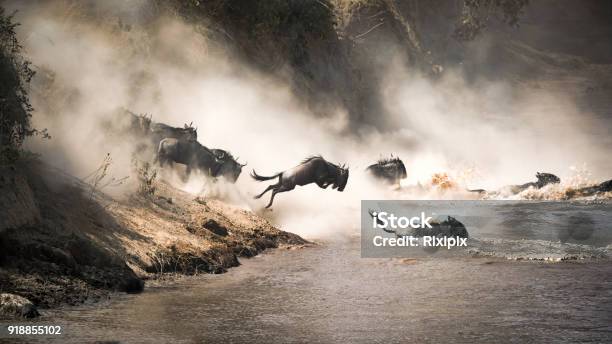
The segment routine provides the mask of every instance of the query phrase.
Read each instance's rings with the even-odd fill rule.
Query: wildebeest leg
[[[185,172],[185,176],[186,177],[182,178],[183,182],[187,182],[189,180],[191,172],[191,167],[188,163],[186,166]]]
[[[272,193],[270,200],[268,204],[265,208],[270,208],[272,206],[273,202],[275,196],[279,191],[275,189]]]
[[[315,183],[321,188],[324,189],[326,189],[331,183],[325,181],[319,180]]]
[[[269,204],[265,207],[268,208],[272,206],[274,198],[277,193],[289,191],[294,189],[295,186],[288,186],[282,185],[278,188],[273,190],[272,194]]]
[[[158,156],[157,162],[161,168],[163,168],[167,165],[170,165],[171,169],[173,167],[173,163],[171,160],[164,156]]]
[[[325,189],[331,184],[327,179],[325,176],[319,176],[315,182],[320,188]]]
[[[267,187],[263,192],[258,195],[254,196],[255,199],[259,199],[260,198],[267,192],[276,188],[280,186],[280,183],[276,183],[278,184],[272,184]]]

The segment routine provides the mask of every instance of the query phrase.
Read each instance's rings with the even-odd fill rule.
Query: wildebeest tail
[[[263,181],[270,180],[276,178],[281,175],[281,173],[271,176],[261,176],[256,173],[255,170],[252,170],[251,174],[250,174],[252,178],[258,181]]]

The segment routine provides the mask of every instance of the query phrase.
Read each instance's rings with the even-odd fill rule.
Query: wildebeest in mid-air
[[[178,163],[186,165],[186,173],[187,177],[194,168],[212,177],[217,177],[222,176],[227,180],[233,183],[238,179],[242,169],[246,164],[241,164],[237,162],[232,155],[225,151],[221,150],[211,150],[196,141],[181,140],[174,138],[166,138],[160,141],[157,155],[157,159],[161,167],[167,164]]]
[[[349,175],[349,169],[343,165],[337,165],[327,161],[322,156],[313,156],[304,160],[297,166],[269,177],[259,175],[253,170],[251,174],[252,178],[258,181],[264,181],[273,179],[279,177],[278,183],[270,185],[260,194],[255,196],[256,199],[260,198],[267,192],[272,190],[272,195],[266,208],[269,208],[273,203],[274,198],[277,193],[293,190],[297,185],[302,186],[312,183],[316,183],[320,187],[324,189],[332,184],[332,188],[342,192],[346,186]]]
[[[407,176],[407,172],[405,166],[403,162],[399,157],[395,157],[391,156],[390,158],[383,158],[379,160],[374,164],[371,165],[366,168],[366,171],[374,177],[387,183],[392,184],[398,184],[401,179],[405,179]]]

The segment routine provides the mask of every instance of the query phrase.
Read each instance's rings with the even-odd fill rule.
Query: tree
[[[31,114],[33,110],[29,100],[27,90],[30,82],[35,72],[31,68],[31,63],[24,58],[21,54],[22,47],[17,39],[15,29],[19,25],[13,21],[13,15],[6,15],[4,8],[0,7],[0,154],[4,153],[9,149],[13,150],[20,147],[26,137],[38,132],[31,127]],[[42,131],[43,132],[45,136],[47,131]]]

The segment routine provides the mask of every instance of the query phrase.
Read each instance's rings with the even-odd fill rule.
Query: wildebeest
[[[221,164],[217,171],[217,176],[224,176],[224,178],[232,183],[236,182],[236,181],[241,173],[243,167],[248,164],[241,164],[238,162],[238,158],[234,158],[230,152],[220,149],[211,149],[211,150]]]
[[[152,115],[142,114],[137,114],[124,108],[120,108],[113,113],[107,120],[103,121],[102,125],[109,131],[109,134],[114,135],[126,136],[132,138],[143,139],[144,143],[152,145],[153,150],[157,150],[160,141],[165,138],[175,138],[180,140],[193,141],[197,141],[197,129],[190,124],[185,124],[182,128],[178,127],[173,127],[163,123],[157,123],[152,120]]]
[[[108,134],[115,135],[121,135],[139,137],[144,137],[150,134],[151,122],[151,116],[146,114],[137,114],[128,110],[123,108],[119,108],[111,113],[108,117],[103,120],[101,124],[104,129],[108,131]]]
[[[543,173],[537,172],[536,174],[537,182],[529,182],[524,184],[518,185],[511,185],[504,187],[505,190],[509,190],[511,194],[517,194],[531,187],[539,189],[549,184],[556,184],[560,183],[560,178],[553,174],[549,173]],[[476,189],[472,190],[467,190],[472,192],[485,193],[489,191],[482,189]]]
[[[376,178],[384,181],[390,184],[398,184],[401,179],[405,179],[407,176],[406,168],[403,162],[399,157],[395,157],[391,156],[391,158],[385,158],[378,160],[378,162],[367,167],[366,171]]]
[[[196,141],[181,140],[174,138],[165,138],[160,141],[157,154],[157,159],[161,167],[168,163],[178,163],[186,165],[186,172],[188,176],[192,169],[199,170],[213,177],[217,175],[217,172],[223,161],[218,160],[215,154],[210,150]]]
[[[128,111],[130,115],[130,124],[129,128],[130,132],[136,133],[139,135],[147,135],[150,131],[152,120],[151,121],[152,116],[145,114],[135,114]]]
[[[294,189],[296,185],[303,186],[311,183],[315,183],[320,187],[324,189],[332,184],[332,188],[342,192],[346,186],[349,175],[349,169],[343,165],[340,166],[327,161],[322,156],[313,156],[304,160],[295,167],[268,177],[259,175],[253,170],[250,176],[258,181],[264,181],[273,179],[279,177],[278,183],[269,186],[260,194],[254,197],[256,200],[272,189],[272,195],[266,208],[269,208],[273,203],[274,198],[277,193],[289,191]]]
[[[190,141],[173,138],[166,138],[160,141],[157,155],[157,159],[161,167],[168,163],[178,163],[186,165],[186,173],[188,177],[193,169],[198,170],[212,177],[217,177],[222,176],[233,184],[238,178],[242,169],[246,164],[241,164],[236,161],[230,153],[220,150],[211,150],[196,141]],[[221,155],[220,151],[224,152]]]
[[[583,197],[590,196],[601,193],[610,192],[612,191],[612,180],[609,180],[593,186],[592,186],[575,189],[568,190],[566,193],[568,197],[573,197],[578,196]]]
[[[524,184],[518,185],[513,185],[512,187],[516,194],[517,193],[526,189],[530,187],[535,187],[533,188],[539,189],[549,184],[556,184],[560,183],[560,178],[553,174],[549,173],[543,173],[537,172],[536,174],[537,182],[529,182]]]
[[[197,128],[194,128],[191,122],[189,125],[185,124],[183,128],[175,127],[170,126],[162,123],[151,123],[150,128],[151,138],[155,147],[157,147],[161,140],[168,138],[172,138],[184,141],[197,141]]]

